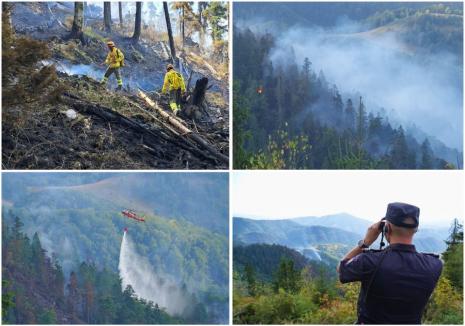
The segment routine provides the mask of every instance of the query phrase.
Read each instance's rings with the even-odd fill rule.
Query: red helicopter
[[[145,219],[137,215],[134,211],[128,209],[124,209],[126,210],[121,211],[121,215],[122,213],[125,217],[133,219],[139,222],[145,222]]]

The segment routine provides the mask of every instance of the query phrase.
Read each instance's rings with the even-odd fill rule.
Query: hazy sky
[[[463,219],[464,192],[463,185],[463,177],[460,172],[452,171],[386,171],[382,173],[377,171],[244,171],[235,171],[232,175],[231,186],[232,201],[231,205],[234,216],[239,216],[255,218],[282,218],[302,216],[319,216],[343,212],[372,221],[378,220],[385,214],[387,203],[397,201],[410,203],[420,207],[420,223],[424,225],[443,225],[454,218]]]

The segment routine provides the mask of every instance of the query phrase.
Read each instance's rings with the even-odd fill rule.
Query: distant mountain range
[[[314,216],[272,220],[261,220],[238,217],[234,217],[233,224],[233,236],[234,246],[256,244],[277,244],[289,247],[298,251],[311,260],[319,260],[325,262],[336,259],[340,259],[347,250],[355,245],[357,241],[363,238],[367,229],[372,222],[344,213],[318,217]],[[448,235],[448,227],[434,229],[420,228],[414,239],[414,243],[419,251],[439,253],[443,252],[446,247],[445,241]]]

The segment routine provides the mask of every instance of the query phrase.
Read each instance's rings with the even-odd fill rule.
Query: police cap
[[[397,202],[393,203],[389,203],[387,209],[385,219],[396,226],[408,228],[417,228],[419,224],[419,217],[420,209],[416,206],[404,203]],[[414,223],[405,223],[405,218],[412,218],[414,221]]]

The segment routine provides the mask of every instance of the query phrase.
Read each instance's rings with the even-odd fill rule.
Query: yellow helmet
[[[107,46],[112,47],[116,46],[115,45],[113,41],[109,41],[105,44],[107,44]]]
[[[167,72],[168,71],[175,68],[174,67],[172,64],[168,64],[166,68]]]

